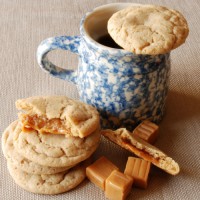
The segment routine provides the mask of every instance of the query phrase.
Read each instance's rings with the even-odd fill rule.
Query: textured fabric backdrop
[[[15,108],[15,99],[38,95],[51,94],[66,95],[73,98],[78,98],[77,88],[74,85],[52,77],[42,71],[39,67],[36,60],[36,49],[40,42],[47,37],[63,35],[79,35],[79,23],[82,16],[95,7],[103,4],[120,1],[100,0],[10,0],[0,0],[0,81],[0,101],[1,105],[0,112],[0,133],[13,121],[17,118],[17,112]],[[187,19],[190,27],[190,34],[185,44],[173,51],[171,55],[172,63],[171,80],[169,94],[167,101],[167,112],[165,117],[160,126],[160,135],[155,145],[171,156],[180,164],[181,170],[180,174],[174,177],[165,173],[158,169],[153,167],[150,176],[150,180],[147,190],[142,190],[134,187],[128,199],[154,199],[166,200],[170,199],[181,200],[195,200],[200,199],[200,87],[200,19],[200,0],[138,0],[132,1],[130,0],[122,2],[129,2],[155,4],[167,6],[181,11]],[[77,188],[67,193],[54,196],[32,194],[23,190],[14,183],[8,172],[5,158],[0,150],[0,200],[30,200],[34,199],[39,200],[66,200],[71,199],[84,200],[105,199],[104,193],[90,182],[86,180]],[[123,170],[128,156],[131,154],[103,139],[102,142],[95,156],[105,155]],[[52,60],[63,67],[76,68],[77,64],[77,57],[73,54],[60,51],[55,51]]]

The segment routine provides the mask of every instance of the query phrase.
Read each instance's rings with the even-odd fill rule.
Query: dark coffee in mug
[[[121,47],[116,43],[115,42],[108,33],[107,35],[102,36],[96,41],[99,43],[105,46],[113,48],[122,49],[122,47]]]

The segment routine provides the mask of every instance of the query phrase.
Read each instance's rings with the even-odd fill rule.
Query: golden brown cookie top
[[[100,124],[99,118],[99,114],[96,109],[92,106],[84,103],[80,101],[71,99],[65,96],[38,96],[34,97],[30,97],[25,99],[20,99],[16,101],[16,105],[17,109],[22,110],[26,113],[24,114],[19,114],[19,118],[23,125],[36,130],[43,132],[62,134],[68,134],[74,136],[78,136],[82,138],[87,136],[91,134],[99,128]]]
[[[123,9],[117,12],[112,15],[108,22],[108,31],[111,36],[115,42],[126,50],[138,54],[148,54],[152,55],[157,54],[163,54],[169,52],[184,43],[188,35],[189,31],[188,25],[186,20],[183,15],[179,12],[175,10],[169,9],[165,7],[153,5],[142,5],[140,6],[134,6]]]

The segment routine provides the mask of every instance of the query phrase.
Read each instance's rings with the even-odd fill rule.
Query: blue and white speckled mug
[[[37,52],[37,59],[40,66],[44,70],[54,76],[74,83],[77,85],[81,100],[96,107],[99,111],[102,117],[102,124],[104,127],[115,128],[125,126],[132,130],[141,120],[148,119],[158,123],[162,118],[164,113],[170,72],[170,59],[169,54],[157,55],[136,55],[130,52],[120,49],[111,48],[100,44],[97,41],[100,37],[107,34],[107,21],[113,13],[125,7],[137,4],[121,3],[115,3],[102,6],[95,9],[84,17],[81,22],[80,28],[81,36],[64,36],[49,38],[43,41],[39,46]],[[56,66],[47,59],[47,53],[55,49],[61,49],[70,51],[77,54],[79,58],[79,65],[77,70],[67,70]]]

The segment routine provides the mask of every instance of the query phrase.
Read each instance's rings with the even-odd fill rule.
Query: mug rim
[[[84,17],[81,19],[80,30],[81,35],[87,43],[88,43],[95,49],[99,48],[98,49],[98,50],[101,49],[102,51],[106,51],[110,53],[108,54],[113,54],[117,56],[118,56],[121,54],[123,54],[123,56],[147,56],[148,55],[143,54],[135,54],[132,52],[122,49],[113,48],[108,46],[103,45],[99,43],[89,35],[87,31],[85,29],[85,23],[88,18],[93,14],[98,11],[105,8],[114,7],[114,6],[119,8],[118,10],[120,10],[119,6],[120,7],[122,7],[121,10],[122,9],[130,5],[135,6],[140,6],[145,4],[131,3],[125,2],[119,3],[119,2],[117,3],[111,3],[102,5],[97,7],[90,11],[86,13]]]
[[[116,7],[116,12],[130,5],[131,6],[145,6],[145,4],[139,3],[138,3],[118,2],[116,3],[110,3],[101,5],[93,9],[85,14],[81,20],[80,27],[80,33],[83,38],[91,48],[102,53],[108,54],[108,53],[112,55],[112,56],[123,57],[121,56],[135,57],[139,57],[137,56],[144,57],[151,57],[156,58],[160,56],[161,55],[167,55],[171,53],[172,52],[168,52],[163,54],[154,54],[156,55],[148,54],[136,54],[132,52],[128,51],[124,49],[120,49],[114,48],[107,46],[103,45],[99,43],[89,35],[85,28],[85,23],[86,21],[91,15],[100,10],[106,8]]]

